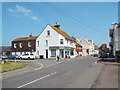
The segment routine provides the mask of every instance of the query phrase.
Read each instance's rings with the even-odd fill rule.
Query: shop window
[[[51,57],[56,57],[56,50],[51,50]]]

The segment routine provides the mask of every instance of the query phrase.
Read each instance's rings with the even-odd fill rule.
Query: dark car
[[[101,53],[100,56],[100,58],[107,58],[108,57],[107,53]]]
[[[12,55],[7,57],[9,58],[7,59],[18,59],[19,58],[18,55]]]

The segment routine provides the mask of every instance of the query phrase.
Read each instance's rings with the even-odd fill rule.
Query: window
[[[56,57],[56,50],[51,50],[51,57]]]
[[[22,43],[19,44],[20,48],[22,48]]]
[[[47,36],[50,36],[50,31],[47,31]]]
[[[48,45],[48,40],[46,40],[45,44]]]
[[[39,41],[37,41],[37,45],[39,46]]]
[[[28,47],[31,47],[31,42],[28,42]]]
[[[39,51],[37,51],[38,56],[39,55]]]
[[[14,43],[14,48],[16,48],[16,43]]]
[[[60,39],[60,44],[63,44],[63,39]]]
[[[20,52],[20,55],[22,55],[22,52]]]
[[[68,41],[67,39],[67,43],[68,45]]]

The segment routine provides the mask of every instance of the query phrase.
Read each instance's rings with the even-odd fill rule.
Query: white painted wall
[[[49,50],[49,47],[52,46],[65,46],[74,47],[75,49],[75,44],[74,42],[71,46],[70,41],[70,39],[67,44],[67,41],[64,36],[63,36],[57,32],[52,28],[50,27],[52,26],[47,25],[45,29],[44,29],[36,40],[36,54],[37,57],[40,55],[44,55],[44,58],[46,58],[46,49],[48,49],[48,58],[50,58],[51,54],[51,50]],[[60,44],[60,39],[63,39],[64,43],[65,44]],[[49,29],[50,33],[50,36],[47,36],[47,32]],[[48,40],[48,46],[45,45],[45,41]],[[37,43],[37,42],[39,41],[39,47]],[[38,50],[39,51],[39,55],[37,54]],[[56,54],[56,56],[58,52],[57,50]]]
[[[49,52],[49,46],[57,46],[59,43],[59,38],[58,33],[54,30],[48,25],[47,25],[45,29],[44,29],[36,40],[36,56],[38,56],[37,52],[39,51],[39,55],[44,55],[44,59],[46,56],[46,50],[47,48]],[[47,31],[50,31],[50,36],[47,36]],[[46,44],[46,40],[48,40],[48,45],[44,45]],[[37,45],[37,41],[39,41],[39,46]],[[47,54],[49,54],[48,57],[50,57],[50,53]]]

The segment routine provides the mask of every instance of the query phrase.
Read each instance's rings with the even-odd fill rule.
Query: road
[[[95,64],[95,60],[96,61],[99,59],[90,56],[86,56],[88,57],[81,58],[77,60],[71,60],[63,62],[58,62],[58,64],[55,64],[48,67],[46,67],[40,70],[36,70],[31,72],[25,73],[21,75],[16,76],[9,78],[3,79],[2,82],[2,87],[5,88],[92,88],[90,87],[94,88],[95,83],[101,72],[103,68],[103,64]]]

